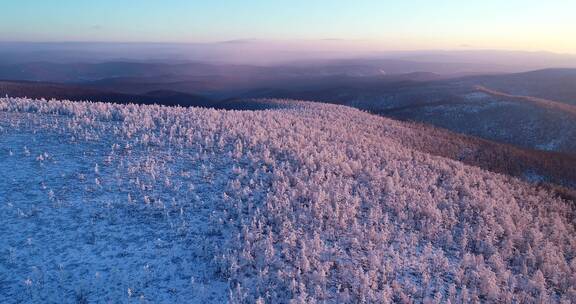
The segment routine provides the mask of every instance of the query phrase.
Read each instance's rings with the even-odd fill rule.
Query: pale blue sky
[[[576,53],[576,23],[574,16],[576,9],[576,0],[486,0],[482,1],[454,0],[408,0],[404,1],[378,0],[277,0],[215,0],[205,1],[183,0],[0,0],[0,41],[87,41],[158,42],[205,42],[241,39],[310,40],[335,38],[405,49],[472,47],[562,51]]]

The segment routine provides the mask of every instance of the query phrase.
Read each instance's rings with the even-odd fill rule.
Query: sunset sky
[[[405,1],[367,0],[350,1],[342,0],[303,0],[281,1],[247,0],[238,1],[226,0],[200,1],[170,0],[108,0],[88,1],[66,0],[0,0],[0,41],[96,41],[119,42],[211,42],[243,39],[312,41],[333,39],[343,41],[340,45],[378,50],[451,49],[503,49],[576,53],[576,1],[570,0],[494,0],[474,1],[452,0],[409,0]]]

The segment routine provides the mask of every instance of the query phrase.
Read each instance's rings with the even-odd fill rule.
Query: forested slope
[[[575,302],[576,298],[576,238],[574,205],[528,183],[409,148],[398,134],[407,134],[402,123],[341,106],[277,100],[264,101],[274,108],[257,111],[227,111],[210,109],[0,98],[0,166],[9,180],[18,180],[26,197],[8,196],[15,184],[0,183],[1,206],[2,234],[12,236],[0,241],[1,250],[14,258],[0,260],[0,301],[9,303],[16,296],[24,301],[44,303],[48,294],[62,302],[103,297],[114,299],[137,297],[155,302],[197,299],[206,302],[221,302],[222,292],[230,302],[266,303],[365,302],[443,303],[480,302],[505,303]],[[104,262],[97,260],[81,270],[90,278],[96,273],[116,273],[113,288],[84,278],[82,293],[70,287],[82,280],[71,273],[59,284],[53,282],[67,266],[36,259],[41,252],[81,252],[76,259],[82,261],[95,247],[122,240],[123,231],[102,229],[110,221],[136,235],[139,230],[133,214],[143,223],[160,223],[168,237],[157,245],[156,236],[141,234],[135,239],[153,248],[144,257],[157,267],[153,274],[140,274],[142,267],[104,269],[107,264],[121,264],[126,259],[138,266],[138,259],[121,247]],[[53,207],[63,212],[79,207],[94,210],[76,218],[58,217],[62,221],[76,221],[72,229],[49,228],[52,235],[68,241],[63,249],[48,240],[33,241],[36,235],[35,221],[46,220]],[[29,170],[59,172],[39,181],[14,177],[9,169],[13,162],[23,162]],[[97,240],[81,242],[69,236],[79,229],[95,232]],[[79,164],[67,165],[62,150],[80,149],[82,154],[66,154]],[[77,184],[70,196],[63,185]],[[199,284],[198,277],[207,292],[197,293]],[[158,248],[177,248],[166,253]]]

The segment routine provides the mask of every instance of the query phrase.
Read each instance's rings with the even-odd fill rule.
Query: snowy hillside
[[[403,147],[403,124],[342,106],[275,100],[261,101],[271,108],[259,111],[237,111],[1,98],[0,109],[0,303],[324,303],[416,303],[477,302],[502,303],[576,303],[576,216],[574,205],[522,181]]]

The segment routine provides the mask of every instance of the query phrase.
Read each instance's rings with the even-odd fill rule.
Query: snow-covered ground
[[[44,130],[17,129],[5,128],[0,136],[0,236],[0,303],[78,303],[85,299],[89,302],[183,303],[190,302],[223,302],[227,297],[227,282],[215,276],[213,242],[219,242],[220,235],[209,231],[208,223],[212,209],[207,205],[222,193],[214,193],[217,183],[205,183],[197,170],[203,161],[191,159],[188,155],[162,155],[163,151],[155,151],[139,149],[113,148],[116,137],[103,134],[98,140],[84,141],[72,141],[68,135]],[[147,161],[160,162],[157,182],[135,169],[145,165]],[[196,185],[194,195],[177,189]]]
[[[519,180],[414,151],[402,145],[403,138],[412,134],[403,124],[346,107],[287,101],[261,101],[273,104],[275,109],[259,111],[230,111],[1,98],[0,109],[0,303],[288,303],[491,302],[495,303],[576,302],[576,238],[574,205]]]

